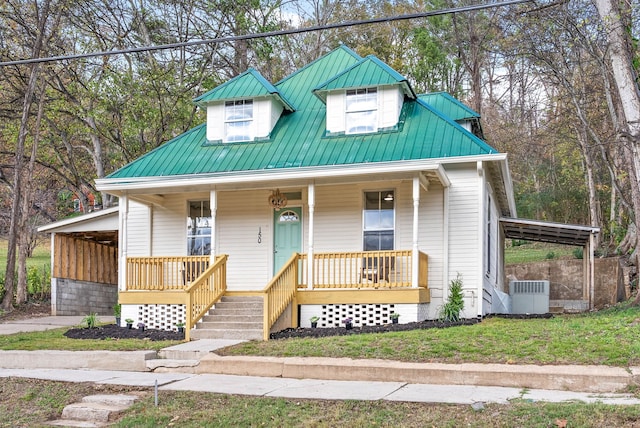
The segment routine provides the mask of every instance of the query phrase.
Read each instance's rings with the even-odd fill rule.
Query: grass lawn
[[[526,241],[516,242],[517,245],[512,245],[514,240],[507,240],[505,250],[505,265],[537,262],[546,260],[565,259],[575,259],[574,251],[578,248],[582,253],[582,248],[569,246],[539,242],[530,242]]]
[[[33,266],[37,267],[41,272],[44,266],[49,270],[50,262],[50,241],[47,239],[39,244],[34,250],[32,257],[27,259],[27,267]],[[0,239],[0,271],[4,277],[4,270],[6,269],[7,257],[7,250],[8,242],[4,239]]]
[[[142,399],[123,413],[121,418],[108,426],[117,427],[245,427],[375,427],[555,427],[565,421],[568,427],[631,427],[640,420],[640,406],[617,406],[571,402],[558,404],[516,400],[507,405],[497,404],[486,405],[483,410],[475,411],[469,405],[456,405],[379,401],[341,401],[292,399],[242,396],[197,392],[160,391],[157,408],[151,389],[86,383],[68,383],[16,378],[8,378],[2,380],[2,399],[0,403],[0,427],[34,426],[46,426],[46,422],[59,417],[65,405],[79,401],[81,397],[94,394],[133,393],[143,395]]]
[[[556,316],[550,319],[509,319],[490,317],[475,325],[413,331],[352,335],[322,338],[295,338],[262,342],[248,342],[227,348],[220,352],[226,355],[255,355],[289,357],[302,357],[307,356],[322,357],[377,358],[413,362],[432,362],[455,363],[467,362],[521,364],[563,364],[602,365],[626,367],[640,365],[640,308],[625,303],[600,312]]]
[[[72,339],[68,338],[63,335],[67,330],[67,328],[56,329],[38,332],[20,333],[9,335],[0,335],[0,350],[60,350],[79,351],[102,350],[120,351],[139,350],[158,350],[181,343],[181,341],[155,341],[136,339],[108,339],[102,340],[80,339]]]
[[[243,343],[217,352],[224,355],[245,355],[295,357],[315,356],[320,357],[376,358],[412,362],[433,362],[456,363],[465,362],[523,364],[568,364],[617,366],[621,367],[640,366],[640,308],[624,303],[610,309],[586,314],[560,315],[550,319],[509,319],[490,317],[475,325],[446,328],[383,333],[359,334],[321,338],[297,338],[259,342],[255,341]],[[43,332],[23,333],[0,337],[0,350],[28,350],[47,349],[70,350],[114,350],[159,349],[179,342],[154,342],[146,340],[88,340],[70,339],[63,336],[64,329]]]

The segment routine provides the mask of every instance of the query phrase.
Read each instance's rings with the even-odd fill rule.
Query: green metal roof
[[[332,90],[362,88],[385,85],[397,85],[401,86],[405,94],[414,100],[417,97],[411,88],[406,78],[374,56],[370,55],[343,71],[317,87],[313,91],[323,102],[326,101],[326,93]]]
[[[425,102],[432,107],[438,110],[455,121],[460,120],[480,117],[480,115],[458,100],[446,92],[436,92],[434,93],[422,94],[418,95],[418,99]]]
[[[438,110],[419,100],[405,100],[401,122],[397,129],[382,132],[352,135],[325,136],[326,107],[311,91],[361,61],[360,57],[345,46],[340,47],[302,68],[274,85],[280,93],[295,104],[296,111],[281,115],[269,139],[264,141],[229,143],[221,143],[206,141],[206,124],[200,125],[173,139],[108,176],[106,180],[139,177],[162,177],[178,175],[215,174],[230,172],[275,171],[303,167],[328,167],[369,163],[480,155],[498,152]]]
[[[291,111],[295,110],[289,102],[280,93],[275,86],[268,82],[256,69],[250,68],[248,70],[208,92],[192,100],[196,105],[205,106],[212,102],[216,102],[270,96],[274,96],[279,100],[287,110]]]

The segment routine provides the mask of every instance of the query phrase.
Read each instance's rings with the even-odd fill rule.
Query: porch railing
[[[228,256],[224,255],[218,257],[213,265],[209,266],[197,279],[186,288],[185,292],[187,293],[186,314],[185,339],[189,342],[191,329],[226,292],[226,264]]]
[[[272,279],[263,290],[263,302],[264,306],[263,315],[263,339],[268,341],[271,328],[290,303],[295,307],[295,297],[297,289],[299,286],[299,267],[300,261],[304,257],[296,252]],[[292,310],[292,325],[297,325],[297,310]]]
[[[313,288],[377,288],[411,287],[412,255],[412,250],[398,250],[396,251],[383,251],[315,253],[313,260]],[[303,257],[301,281],[302,286],[307,286],[308,259]],[[426,264],[424,274],[426,279]]]
[[[147,291],[183,290],[188,286],[209,267],[209,256],[169,256],[167,257],[133,257],[127,258],[127,280],[126,287],[127,291],[134,291],[136,290]]]

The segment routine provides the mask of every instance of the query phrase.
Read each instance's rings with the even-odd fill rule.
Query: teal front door
[[[302,211],[301,207],[288,207],[278,211],[274,211],[274,274],[278,272],[283,265],[289,260],[293,253],[297,252],[301,252],[302,230],[302,220],[301,215]]]

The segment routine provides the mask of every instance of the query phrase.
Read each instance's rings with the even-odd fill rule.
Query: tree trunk
[[[15,153],[14,188],[10,219],[7,256],[7,262],[5,278],[5,294],[1,306],[4,311],[11,311],[13,307],[13,300],[15,288],[16,252],[19,232],[18,228],[21,215],[28,215],[22,212],[20,207],[23,177],[25,142],[27,137],[29,117],[40,69],[40,64],[33,64],[31,68],[28,83],[25,91],[23,107]],[[36,4],[36,10],[40,12],[38,23],[37,34],[32,51],[32,58],[38,58],[42,51],[46,24],[49,13],[50,0],[45,0],[40,10]]]
[[[629,10],[624,11],[620,9],[610,0],[596,0],[595,3],[607,35],[609,46],[609,58],[625,120],[626,129],[622,129],[620,137],[622,143],[626,145],[627,151],[631,156],[629,172],[631,184],[634,216],[636,224],[640,218],[640,110],[640,94],[634,77],[630,39],[630,34],[626,32],[623,19],[629,15]],[[640,266],[636,250],[635,266]],[[640,292],[634,302],[640,305]]]

